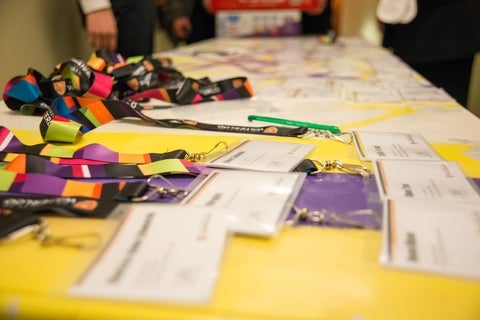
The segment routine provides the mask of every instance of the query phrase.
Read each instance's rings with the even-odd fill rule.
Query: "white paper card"
[[[221,208],[228,213],[228,220],[231,230],[237,233],[259,236],[270,236],[275,235],[283,224],[284,219],[291,209],[293,202],[296,198],[305,178],[306,173],[288,173],[260,172],[237,170],[214,170],[184,199],[183,203]]]
[[[80,280],[71,289],[71,295],[100,298],[183,303],[202,303],[209,300],[215,285],[228,231],[224,213],[220,209],[209,207],[188,207],[176,205],[154,203],[120,207],[125,213],[114,236]]]
[[[405,101],[453,101],[453,99],[447,92],[440,88],[435,88],[431,87],[429,88],[424,88],[404,89],[400,90],[400,94]]]
[[[288,172],[293,170],[316,146],[309,144],[294,143],[274,141],[258,140],[248,140],[241,143],[240,145],[205,164],[210,167],[250,170],[278,172]]]
[[[438,201],[422,199],[395,199],[388,202],[384,211],[383,240],[381,263],[387,266],[429,272],[480,279],[480,207],[477,203],[445,201]]]
[[[355,145],[360,156],[363,160],[390,159],[430,160],[441,160],[441,158],[424,138],[422,135],[413,133],[377,132],[353,131]]]
[[[396,91],[383,88],[378,90],[366,90],[364,91],[360,90],[351,92],[352,100],[362,102],[397,102],[402,101],[402,98],[398,92]]]
[[[457,163],[452,161],[418,161],[396,160],[385,160],[374,162],[375,175],[379,191],[383,198],[421,198],[443,200],[472,201],[480,201],[480,197],[477,189],[474,185],[465,175]]]

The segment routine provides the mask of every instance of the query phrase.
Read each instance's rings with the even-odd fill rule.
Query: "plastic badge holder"
[[[227,220],[231,229],[235,233],[253,236],[268,237],[277,235],[290,211],[294,202],[297,197],[307,174],[298,172],[279,173],[275,172],[260,172],[237,170],[223,170],[208,170],[203,174],[195,179],[189,187],[191,191],[182,203],[187,205],[208,206],[226,209],[228,215]]]

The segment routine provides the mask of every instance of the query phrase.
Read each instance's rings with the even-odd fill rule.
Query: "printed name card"
[[[441,160],[441,158],[424,138],[424,137],[419,134],[393,133],[395,132],[377,132],[353,131],[355,145],[360,156],[363,160],[390,159],[421,160]]]
[[[472,201],[480,201],[480,197],[477,189],[471,181],[466,177],[457,163],[450,161],[426,161],[386,160],[384,161],[376,161],[374,164],[375,175],[381,196],[384,198],[421,198],[443,200]]]
[[[305,173],[288,173],[260,172],[237,170],[213,170],[205,179],[201,180],[195,188],[183,202],[188,205],[195,205],[222,208],[227,212],[229,225],[232,231],[238,233],[259,236],[272,236],[278,232],[292,207],[292,203],[297,197],[306,175]]]
[[[449,201],[438,201],[427,199],[396,199],[387,201],[384,212],[382,253],[380,259],[381,264],[389,267],[436,273],[471,278],[480,280],[480,207],[478,203]]]
[[[225,214],[221,209],[210,207],[199,207],[152,203],[138,205],[120,205],[117,210],[125,211],[114,237],[99,255],[93,264],[71,289],[72,295],[98,298],[181,303],[203,303],[209,300],[215,285],[228,233]]]
[[[206,166],[221,168],[238,169],[262,171],[281,172],[288,172],[293,170],[316,146],[309,144],[294,143],[262,140],[247,140],[242,142],[237,146],[216,158],[207,160]]]

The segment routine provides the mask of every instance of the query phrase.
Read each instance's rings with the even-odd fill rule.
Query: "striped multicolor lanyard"
[[[105,54],[101,55],[97,54],[86,63],[79,59],[73,59],[58,66],[50,77],[45,77],[32,68],[25,77],[16,77],[7,83],[3,97],[8,107],[14,110],[19,110],[26,114],[43,114],[43,119],[40,125],[41,134],[45,141],[74,142],[81,133],[85,133],[113,120],[129,117],[139,118],[166,128],[181,128],[225,132],[282,136],[300,136],[308,132],[306,127],[297,128],[274,126],[255,127],[205,123],[186,119],[154,119],[142,113],[142,109],[135,101],[154,98],[182,105],[210,101],[218,101],[251,97],[253,93],[250,83],[245,77],[236,77],[213,82],[206,78],[198,80],[184,77],[181,73],[171,67],[169,60],[147,56],[134,63],[120,62]]]
[[[119,202],[130,202],[143,197],[148,191],[149,185],[144,181],[96,182],[86,182],[60,178],[45,174],[31,173],[18,173],[0,169],[0,214],[9,214],[13,211],[20,211],[24,213],[55,213],[66,216],[78,216],[102,218],[107,217]]]
[[[54,72],[47,77],[30,67],[25,76],[16,76],[7,83],[4,90],[3,98],[8,107],[13,110],[20,110],[27,114],[43,111],[35,108],[42,102],[49,104],[54,99],[60,96],[80,96],[92,98],[113,99],[119,99],[147,89],[155,88],[174,80],[183,78],[182,74],[171,67],[171,60],[166,58],[155,58],[151,56],[132,57],[127,59],[116,53],[107,51],[96,51],[87,62],[75,57],[54,67]]]
[[[91,144],[76,150],[72,150],[46,143],[31,145],[24,145],[7,127],[0,127],[0,156],[7,164],[3,169],[23,173],[43,173],[65,178],[95,178],[144,177],[159,174],[166,175],[179,174],[198,175],[204,168],[188,160],[186,160],[190,155],[185,151],[180,149],[165,153],[131,154],[126,154],[115,152],[99,144]]]
[[[20,110],[26,114],[34,114],[43,113],[43,109],[38,107],[42,103],[50,104],[55,98],[66,96],[114,100],[127,99],[131,101],[148,98],[155,98],[181,105],[197,103],[208,101],[218,101],[251,97],[253,92],[248,80],[244,77],[229,78],[212,83],[208,78],[198,80],[185,77],[177,70],[172,67],[170,59],[150,56],[134,57],[127,60],[118,55],[98,50],[88,61],[73,58],[56,66],[53,73],[46,77],[31,67],[28,71],[27,75],[14,77],[6,84],[3,95],[6,105],[13,110]]]
[[[35,195],[50,196],[73,197],[83,197],[95,199],[110,199],[108,200],[119,199],[121,191],[140,189],[136,192],[132,192],[132,194],[140,194],[146,191],[146,187],[144,182],[127,182],[125,181],[101,183],[103,182],[88,182],[69,179],[64,179],[47,174],[31,173],[21,173],[5,170],[0,170],[0,191],[9,193],[13,195]]]
[[[119,100],[99,100],[74,97],[64,97],[55,99],[51,107],[45,106],[46,108],[40,127],[40,131],[45,141],[50,141],[73,142],[82,133],[88,132],[93,129],[101,125],[116,119],[120,119],[128,117],[134,117],[151,122],[157,125],[168,128],[180,128],[213,131],[268,135],[277,136],[299,136],[304,134],[308,131],[306,127],[284,127],[271,125],[260,127],[239,126],[204,123],[186,119],[154,119],[141,112],[137,104]]]
[[[89,145],[78,150],[70,150],[45,143],[29,146],[24,144],[5,127],[0,127],[0,159],[5,162],[0,171],[0,210],[44,211],[55,212],[65,215],[105,217],[115,207],[118,202],[145,200],[155,200],[149,196],[145,198],[149,193],[150,186],[145,180],[135,181],[130,178],[142,178],[160,175],[169,175],[196,176],[202,172],[203,167],[184,159],[187,155],[183,149],[163,154],[121,154],[117,153],[97,144]],[[95,178],[105,180],[105,178],[116,178],[107,182],[87,180],[89,178]],[[119,178],[127,179],[119,182]]]
[[[21,154],[21,153],[53,158],[52,161],[62,164],[112,163],[121,163],[128,164],[135,163],[139,164],[144,163],[149,163],[166,159],[186,159],[187,153],[184,149],[179,149],[163,153],[149,153],[141,154],[119,153],[111,150],[100,144],[90,144],[76,150],[67,148],[49,143],[43,143],[32,145],[26,145],[21,141],[6,127],[0,125],[0,154],[11,153]]]
[[[113,163],[99,164],[57,164],[40,157],[29,155],[22,154],[18,155],[4,167],[5,170],[14,171],[18,173],[43,173],[64,178],[73,178],[77,179],[84,178],[139,178],[146,177],[157,174],[168,175],[177,175],[181,174],[192,175],[197,175],[201,173],[202,169],[201,167],[189,161],[182,159],[169,159],[161,160],[145,164],[117,164]]]

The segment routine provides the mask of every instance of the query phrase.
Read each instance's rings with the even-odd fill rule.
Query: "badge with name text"
[[[77,283],[71,288],[70,293],[77,296],[109,299],[185,303],[204,303],[210,299],[217,278],[226,240],[229,233],[226,223],[225,214],[220,208],[185,206],[174,204],[144,204],[138,205],[121,205],[115,210],[124,210],[117,230],[112,239]]]
[[[364,160],[402,159],[409,160],[441,160],[441,158],[426,140],[419,134],[414,134],[387,132],[379,132],[353,131],[355,145],[360,156]]]
[[[214,170],[204,179],[198,182],[195,188],[183,202],[188,205],[194,205],[221,208],[227,213],[229,226],[233,232],[257,236],[272,236],[278,232],[290,210],[306,177],[306,173],[293,173],[259,172],[239,170]]]
[[[283,172],[290,172],[316,147],[311,144],[294,143],[274,141],[258,140],[247,140],[240,143],[218,157],[212,159],[207,158],[205,165],[211,167],[260,171]]]
[[[480,202],[480,196],[476,186],[466,177],[457,163],[452,161],[417,161],[395,160],[374,161],[375,176],[380,193],[384,198],[419,198],[443,200],[470,201],[476,201]]]
[[[383,242],[380,262],[384,265],[389,267],[436,273],[471,278],[480,279],[480,206],[476,203],[469,202],[439,201],[427,199],[396,199],[386,202],[384,213],[383,236]]]

